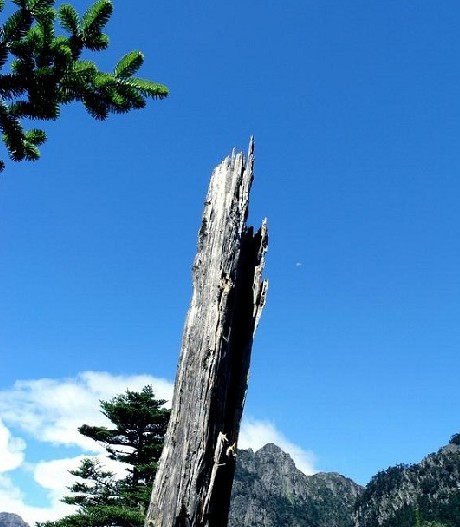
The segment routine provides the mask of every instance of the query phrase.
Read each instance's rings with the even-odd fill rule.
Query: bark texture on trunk
[[[213,172],[207,196],[198,241],[198,248],[192,270],[193,294],[184,329],[180,360],[176,378],[170,422],[152,493],[151,503],[146,518],[146,527],[223,527],[227,525],[231,489],[234,475],[236,448],[247,386],[249,365],[254,333],[265,302],[267,282],[261,278],[268,241],[267,227],[265,219],[257,233],[247,225],[249,194],[253,178],[254,142],[251,138],[247,161],[241,153],[229,155]]]

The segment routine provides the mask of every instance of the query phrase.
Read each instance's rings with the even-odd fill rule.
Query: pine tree
[[[120,462],[127,469],[127,476],[119,480],[111,471],[106,471],[99,460],[88,458],[84,459],[77,470],[70,472],[80,479],[69,487],[70,495],[63,498],[63,502],[78,506],[77,513],[65,517],[58,521],[36,524],[40,527],[107,527],[111,526],[132,527],[142,527],[144,520],[144,513],[149,503],[151,488],[162,449],[170,412],[162,407],[166,401],[154,397],[152,386],[146,386],[139,392],[127,390],[124,394],[116,396],[109,401],[100,401],[101,411],[115,425],[110,428],[97,426],[83,425],[79,428],[80,433],[93,439],[104,446],[110,459]]]
[[[0,27],[0,71],[7,67],[7,72],[0,74],[0,126],[2,138],[12,161],[37,160],[40,155],[39,147],[47,140],[44,130],[33,128],[24,131],[22,121],[27,120],[57,120],[62,105],[79,100],[93,118],[104,120],[112,113],[124,113],[144,106],[148,97],[162,99],[168,95],[168,89],[163,85],[134,76],[143,63],[144,57],[140,51],[133,51],[123,56],[111,73],[101,72],[93,61],[82,59],[82,53],[88,50],[96,52],[108,48],[109,37],[102,31],[112,15],[112,0],[96,0],[81,17],[72,5],[64,4],[55,9],[55,0],[10,0],[17,8]],[[64,31],[66,35],[55,35],[58,24]],[[0,14],[4,9],[6,0],[0,0]],[[0,160],[0,170],[4,169],[5,163]]]
[[[110,458],[130,466],[128,470],[129,474],[122,483],[125,502],[135,506],[139,503],[148,506],[151,488],[156,471],[157,464],[163,448],[164,438],[169,418],[170,411],[163,408],[165,400],[155,400],[151,386],[145,386],[141,392],[127,390],[125,394],[116,396],[110,401],[101,401],[101,412],[114,424],[115,428],[98,427],[86,425],[82,425],[78,430],[82,435],[92,438],[106,448]]]

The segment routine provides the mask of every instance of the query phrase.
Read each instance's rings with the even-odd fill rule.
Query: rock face
[[[460,527],[460,445],[456,441],[460,442],[460,435],[458,434],[452,438],[450,443],[442,448],[437,452],[427,456],[419,463],[411,465],[399,465],[378,473],[370,482],[357,501],[355,517],[355,527],[412,527],[416,525],[433,525],[429,522],[439,522],[435,525],[450,527]]]
[[[4,512],[0,512],[0,527],[29,527],[29,524],[23,521],[23,519],[18,515],[12,513]]]
[[[363,489],[351,480],[335,473],[321,473],[311,476],[307,476],[297,469],[291,457],[274,444],[268,444],[258,451],[247,450],[238,452],[236,472],[233,488],[229,522],[228,527],[353,527],[352,513],[355,501]]]

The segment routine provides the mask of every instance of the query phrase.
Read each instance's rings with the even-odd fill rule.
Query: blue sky
[[[256,162],[250,221],[256,225],[267,215],[271,237],[266,270],[270,284],[268,300],[255,341],[246,411],[246,446],[278,438],[315,470],[337,471],[364,484],[377,471],[396,463],[417,461],[458,433],[460,320],[460,51],[458,2],[404,1],[388,0],[252,2],[170,2],[163,4],[141,0],[135,4],[117,1],[109,28],[112,46],[98,61],[109,70],[124,52],[140,48],[147,56],[141,75],[170,86],[170,99],[150,103],[145,110],[95,123],[80,107],[64,107],[60,121],[46,125],[49,139],[37,164],[9,164],[0,181],[0,403],[4,451],[16,453],[2,469],[0,485],[22,495],[16,502],[47,507],[38,463],[81,455],[83,446],[70,436],[38,441],[37,434],[46,424],[28,430],[16,418],[40,414],[57,387],[75,387],[93,403],[126,385],[153,378],[173,382],[183,324],[191,293],[190,273],[204,199],[212,168],[235,147],[246,152],[250,134],[256,137]],[[64,403],[45,426],[54,431],[68,421],[69,405]],[[71,414],[77,425],[97,417],[88,404]],[[93,389],[86,379],[104,379],[104,389]],[[82,11],[88,4],[78,0],[75,4]]]

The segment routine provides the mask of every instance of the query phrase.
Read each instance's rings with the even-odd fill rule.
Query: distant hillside
[[[291,457],[274,444],[268,444],[258,451],[246,450],[238,451],[236,473],[233,487],[228,527],[460,527],[460,434],[455,434],[449,443],[437,452],[427,456],[419,463],[411,465],[398,465],[378,473],[365,488],[336,473],[319,473],[308,477],[297,469]],[[4,512],[0,516],[0,527],[30,527],[18,515]]]
[[[23,521],[21,517],[16,514],[5,512],[0,512],[0,527],[30,527],[27,523]]]
[[[429,455],[420,462],[412,465],[398,465],[378,473],[364,489],[351,480],[335,473],[322,473],[307,477],[297,469],[289,455],[273,444],[267,445],[255,453],[251,450],[239,451],[232,497],[229,527],[460,527],[460,434],[455,434],[449,443],[437,452]]]
[[[351,480],[335,473],[321,473],[311,476],[307,476],[297,469],[291,457],[274,444],[268,444],[258,451],[247,450],[238,452],[236,473],[233,487],[230,517],[228,527],[353,527],[352,513],[355,501],[363,489]]]
[[[460,433],[451,438],[450,443],[435,453],[428,455],[419,463],[411,465],[399,465],[378,473],[372,479],[358,499],[355,514],[355,527],[460,527]]]

